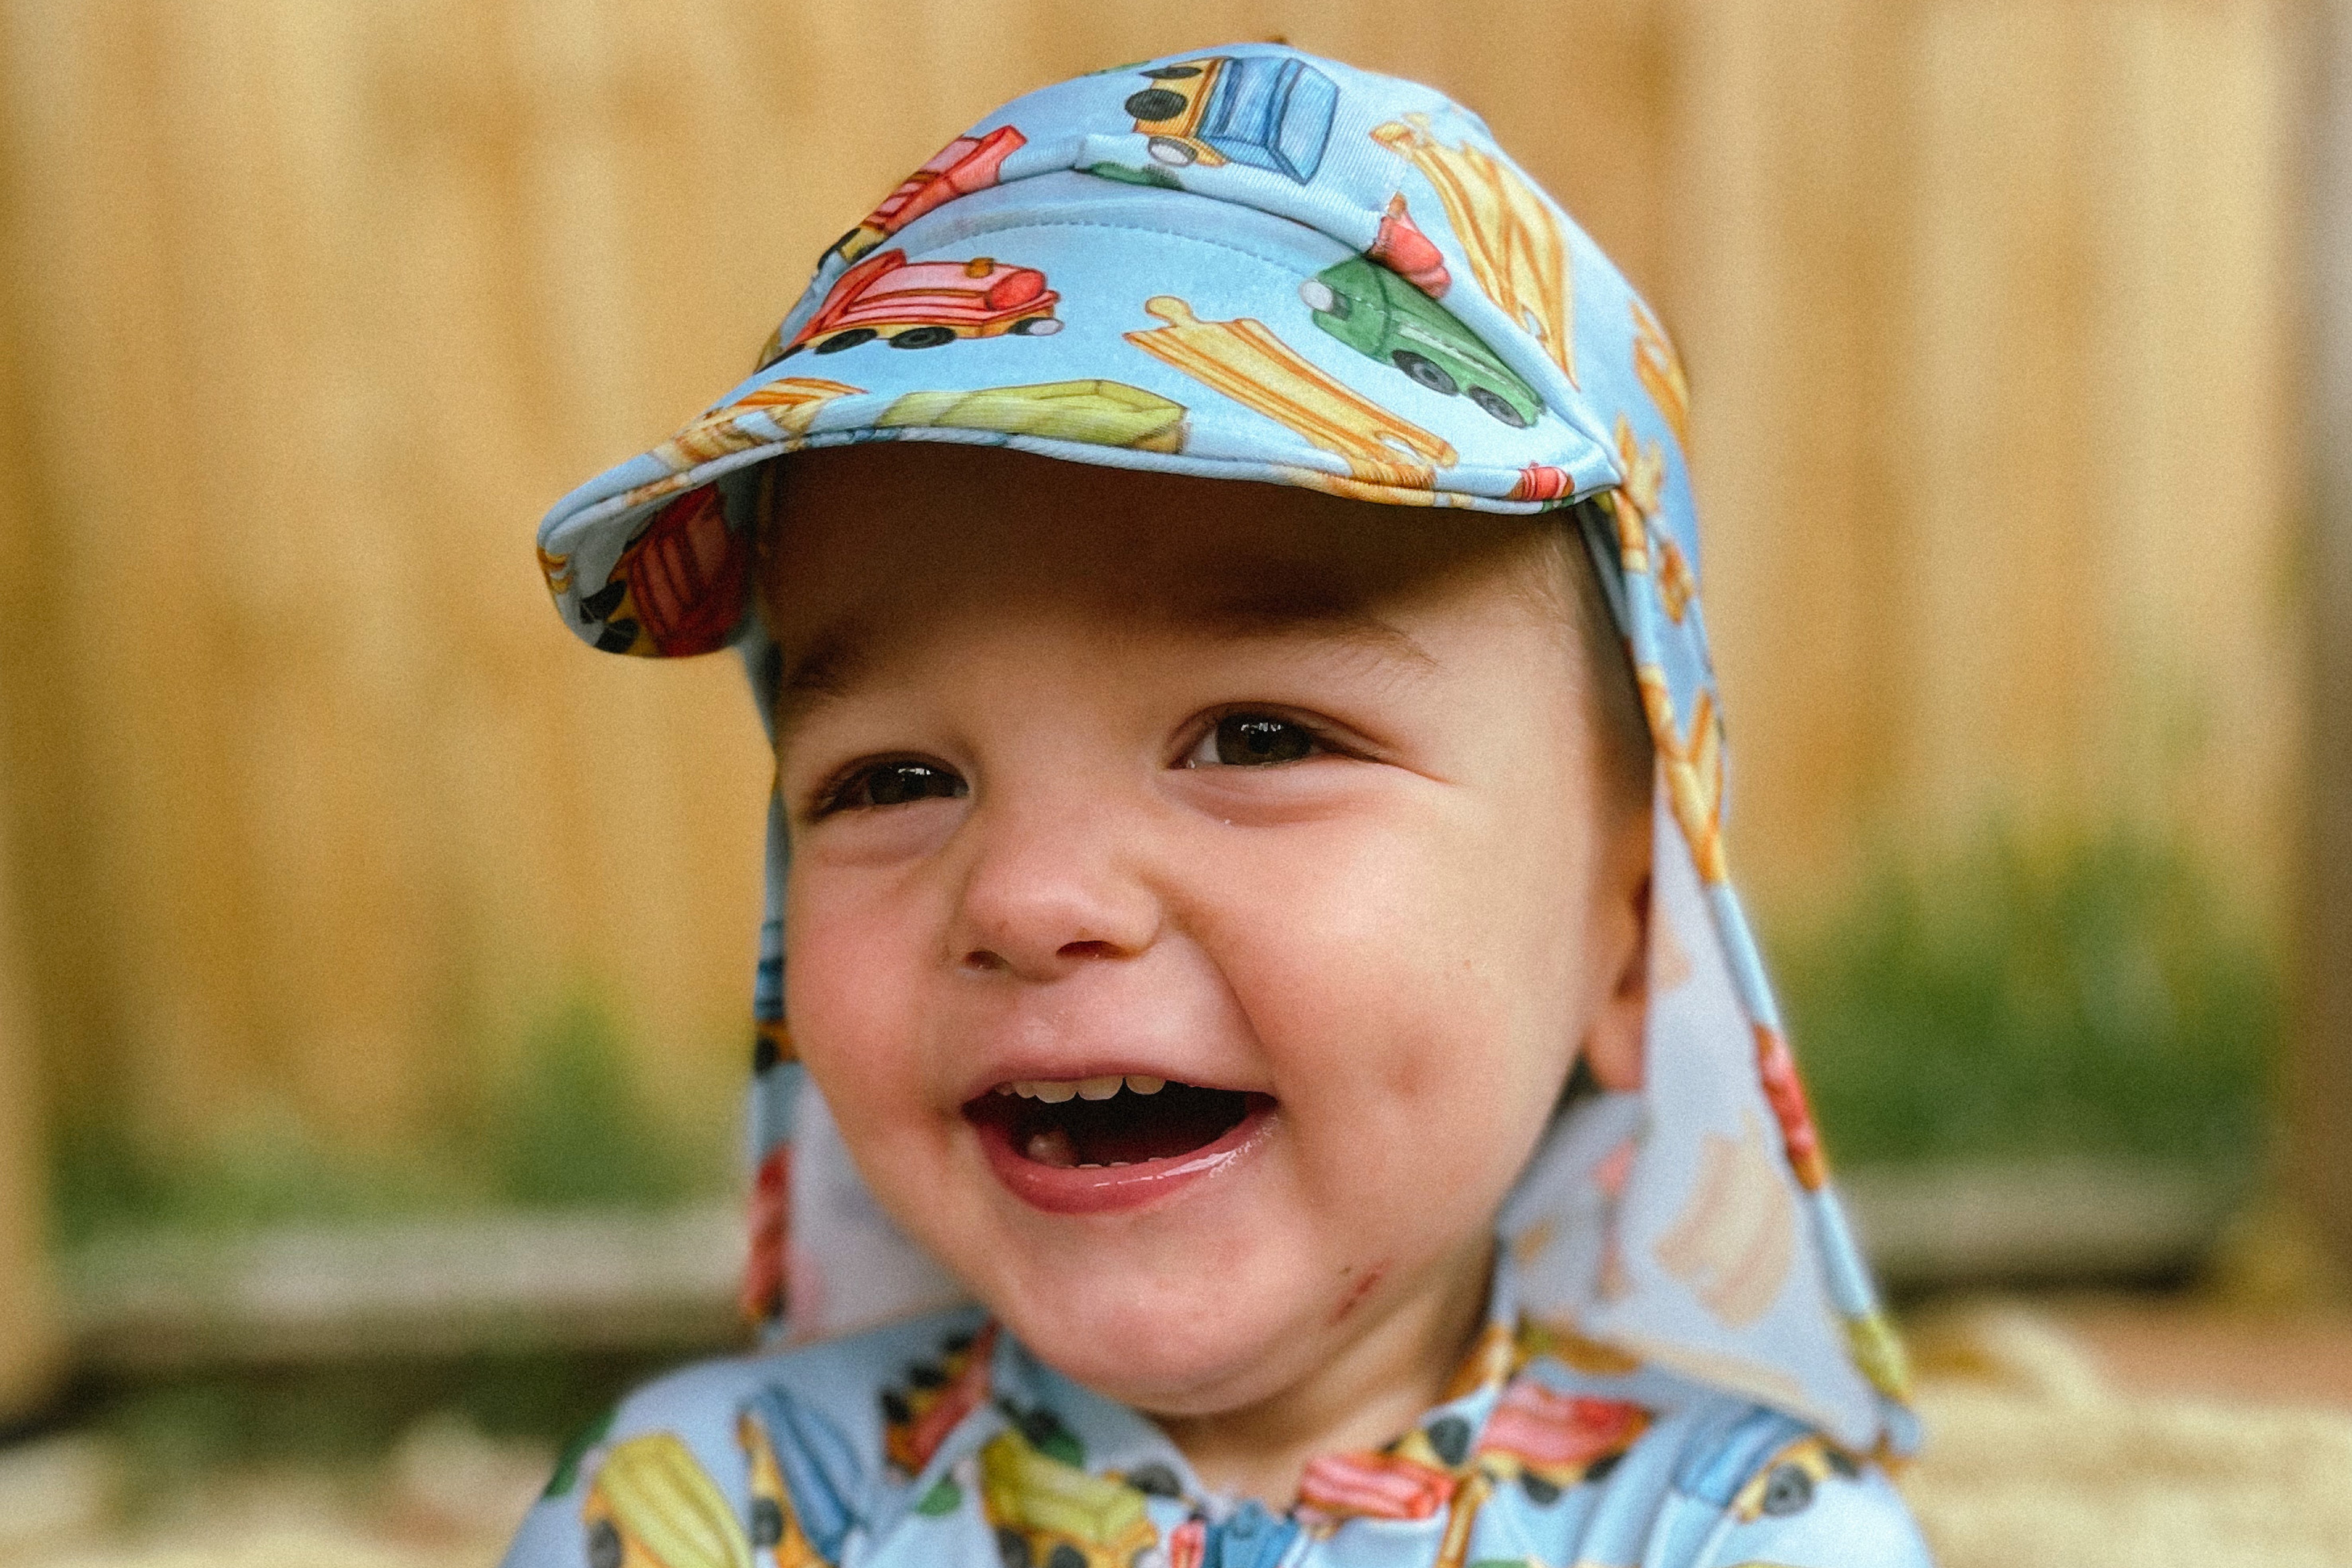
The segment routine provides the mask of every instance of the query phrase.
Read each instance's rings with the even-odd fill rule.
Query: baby
[[[1723,755],[1696,591],[1681,372],[1661,329],[1617,273],[1465,111],[1432,91],[1272,46],[1243,45],[1099,73],[1019,99],[952,142],[835,246],[745,384],[669,441],[565,498],[541,529],[541,561],[565,617],[601,648],[663,656],[741,647],[776,751],[753,1125],[760,1161],[748,1301],[770,1353],[688,1369],[631,1396],[565,1458],[508,1563],[638,1568],[1273,1568],[1279,1564],[1912,1565],[1927,1557],[1879,1464],[1914,1446],[1898,1352],[1842,1222],[1720,842]]]

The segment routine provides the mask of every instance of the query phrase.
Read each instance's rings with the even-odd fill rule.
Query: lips
[[[1095,1099],[1000,1091],[981,1095],[963,1107],[995,1173],[1016,1196],[1051,1213],[1094,1213],[1140,1206],[1231,1166],[1257,1145],[1274,1124],[1276,1103],[1270,1096],[1170,1082],[1149,1092],[1120,1091]]]

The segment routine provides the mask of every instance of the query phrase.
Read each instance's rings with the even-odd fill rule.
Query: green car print
[[[1444,307],[1389,268],[1360,256],[1330,267],[1300,285],[1300,296],[1323,331],[1370,357],[1388,361],[1422,385],[1443,395],[1463,395],[1502,424],[1523,428],[1531,425],[1542,408],[1538,395]]]

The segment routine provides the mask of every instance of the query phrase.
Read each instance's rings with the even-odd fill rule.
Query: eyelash
[[[1244,768],[1276,767],[1318,755],[1359,755],[1335,740],[1324,728],[1297,716],[1265,708],[1241,706],[1211,715],[1188,745],[1178,765],[1186,768],[1211,766]],[[1225,724],[1236,721],[1260,721],[1300,732],[1307,738],[1313,749],[1302,756],[1255,763],[1221,763],[1207,765],[1192,760],[1198,752],[1220,739]]]
[[[1353,756],[1361,754],[1334,740],[1322,727],[1295,716],[1258,707],[1243,707],[1210,714],[1181,752],[1175,766],[1188,770],[1207,767],[1246,769],[1281,767],[1318,755]],[[969,784],[948,765],[919,755],[864,760],[827,781],[817,792],[808,817],[813,821],[847,811],[876,810],[930,798],[959,798],[969,794]],[[1200,763],[1192,759],[1199,751],[1219,740],[1225,724],[1236,721],[1257,721],[1305,734],[1312,749],[1300,755],[1254,763]],[[922,770],[949,783],[947,790],[916,793],[902,800],[857,803],[850,796],[889,769]]]
[[[969,784],[948,765],[918,755],[864,760],[837,774],[819,789],[808,817],[814,821],[845,811],[883,809],[921,799],[959,797],[969,793]],[[926,791],[898,801],[855,803],[850,797],[854,792],[890,769],[920,770],[949,782],[950,787],[943,792]]]

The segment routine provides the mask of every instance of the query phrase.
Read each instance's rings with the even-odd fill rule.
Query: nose
[[[1138,956],[1151,946],[1162,924],[1162,906],[1135,855],[1139,826],[1101,809],[1040,806],[1019,813],[980,811],[967,825],[972,846],[950,938],[950,955],[961,969],[975,974],[1000,973],[1040,984],[1061,978],[1091,963]]]

